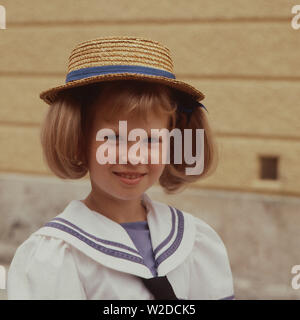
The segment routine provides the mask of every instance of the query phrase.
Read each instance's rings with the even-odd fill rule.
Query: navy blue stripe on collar
[[[171,246],[160,255],[156,260],[156,264],[155,266],[157,267],[165,260],[174,253],[179,246],[181,242],[183,237],[184,227],[184,220],[183,213],[179,210],[175,208],[177,213],[178,221],[177,233],[176,237]]]
[[[154,254],[155,257],[159,251],[170,242],[174,234],[175,230],[175,215],[174,211],[172,207],[168,206],[171,212],[172,216],[172,225],[171,230],[168,236],[157,246],[153,252]]]
[[[96,250],[108,255],[127,260],[141,264],[147,267],[144,261],[144,259],[121,251],[108,248],[98,244],[91,240],[87,238],[78,232],[60,223],[53,222],[49,222],[44,225],[48,227],[56,228],[65,232],[72,235],[82,241]]]
[[[88,233],[72,223],[65,219],[61,218],[53,218],[51,221],[55,220],[58,221],[62,222],[77,230],[78,231],[83,234],[98,242],[102,242],[101,243],[125,249],[132,252],[137,254],[140,255],[140,253],[136,250],[121,243],[103,239],[97,237],[89,233]]]
[[[174,74],[170,72],[160,69],[150,67],[131,65],[106,65],[104,66],[88,67],[72,71],[67,74],[66,79],[66,83],[73,81],[91,77],[101,75],[111,74],[118,73],[122,73],[141,74],[153,76],[162,76],[168,78],[174,79],[176,78]]]

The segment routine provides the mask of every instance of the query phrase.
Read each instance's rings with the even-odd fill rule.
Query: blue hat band
[[[76,80],[87,78],[94,76],[109,74],[120,73],[126,73],[139,74],[155,76],[161,76],[172,79],[176,79],[174,74],[160,69],[142,66],[122,65],[108,65],[106,66],[100,66],[83,68],[81,69],[72,71],[68,73],[66,79],[66,83]]]
[[[68,73],[66,79],[66,83],[77,80],[88,78],[94,76],[109,74],[126,73],[139,74],[155,76],[161,76],[172,79],[176,79],[175,74],[160,69],[142,66],[122,65],[109,65],[105,66],[100,66],[83,68],[81,69],[72,71]],[[196,107],[200,107],[205,109],[207,111],[204,105],[199,102],[194,101],[194,103],[186,108],[182,103],[178,107],[178,111],[187,114],[187,123],[189,123],[190,118],[193,111]]]

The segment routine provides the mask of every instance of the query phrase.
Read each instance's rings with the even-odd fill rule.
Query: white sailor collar
[[[65,241],[99,263],[109,268],[146,278],[152,278],[153,276],[149,268],[145,265],[143,257],[139,254],[138,250],[125,229],[118,223],[97,212],[89,209],[84,203],[79,200],[72,200],[60,215],[58,215],[33,234],[38,235],[43,235],[55,237]],[[194,218],[191,214],[183,212],[173,207],[167,205],[163,203],[151,200],[145,192],[141,198],[147,209],[147,219],[157,268],[158,276],[164,276],[175,268],[184,261],[191,252],[195,241],[195,229]]]

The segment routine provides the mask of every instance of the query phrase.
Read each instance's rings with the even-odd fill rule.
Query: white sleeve
[[[7,286],[7,292],[8,300],[33,300],[38,299],[59,300],[72,299],[79,300],[86,299],[86,295],[72,253],[72,248],[62,240],[44,235],[32,235],[23,243],[18,248],[15,254],[8,271]]]
[[[195,217],[196,229],[196,237],[193,251],[191,267],[192,283],[191,281],[190,299],[197,299],[204,294],[205,298],[203,299],[234,299],[234,290],[232,274],[229,260],[226,248],[222,240],[215,230],[206,223],[200,219]]]

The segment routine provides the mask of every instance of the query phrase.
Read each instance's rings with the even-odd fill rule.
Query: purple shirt
[[[135,222],[122,223],[120,224],[127,232],[138,250],[140,254],[144,259],[145,263],[150,270],[154,276],[157,276],[157,272],[155,266],[155,262],[152,245],[150,236],[150,232],[147,221],[139,221]]]

